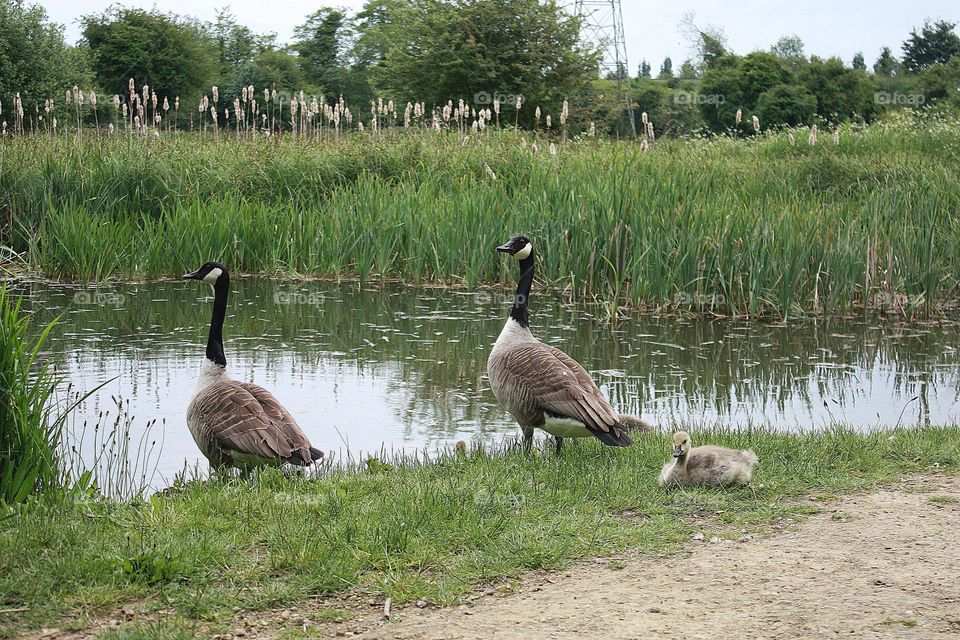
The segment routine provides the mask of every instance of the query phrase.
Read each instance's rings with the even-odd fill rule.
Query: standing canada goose
[[[534,276],[535,254],[531,241],[523,236],[517,236],[497,248],[498,252],[510,254],[519,261],[520,276],[512,310],[489,356],[487,367],[491,387],[500,404],[512,414],[523,430],[525,448],[530,448],[535,427],[555,436],[559,453],[564,437],[596,437],[606,445],[624,447],[632,444],[625,426],[585,369],[563,351],[539,341],[529,330],[528,302]]]
[[[752,468],[758,461],[756,454],[749,450],[740,451],[722,447],[708,445],[691,448],[691,441],[687,432],[678,432],[673,435],[674,453],[674,460],[666,462],[661,472],[660,485],[677,484],[683,486],[716,486],[749,483],[752,477]]]
[[[187,411],[187,425],[197,445],[214,468],[232,466],[245,470],[260,466],[288,463],[305,467],[323,458],[323,452],[311,446],[306,436],[294,419],[272,394],[258,385],[233,380],[227,371],[222,339],[222,329],[226,312],[229,284],[229,272],[222,263],[206,262],[198,271],[184,275],[185,279],[199,280],[212,285],[215,295],[206,351],[206,359],[201,369],[197,388]]]

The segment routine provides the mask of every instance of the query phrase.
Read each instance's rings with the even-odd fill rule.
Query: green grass
[[[545,282],[580,297],[645,308],[679,308],[743,315],[841,314],[868,306],[926,312],[956,300],[960,242],[960,124],[954,117],[902,113],[869,127],[845,129],[838,146],[827,135],[812,149],[801,131],[793,147],[784,131],[748,139],[663,140],[646,154],[635,145],[585,138],[561,145],[555,158],[542,138],[534,155],[529,135],[492,131],[464,142],[453,135],[421,132],[373,137],[356,134],[333,140],[203,138],[188,134],[143,138],[10,138],[0,141],[0,221],[12,220],[4,238],[35,268],[50,276],[88,280],[174,276],[209,259],[221,259],[239,272],[465,285],[512,280],[514,271],[492,249],[517,231],[535,237]]]
[[[682,550],[695,531],[758,530],[784,517],[798,517],[812,509],[795,498],[813,493],[837,494],[872,487],[906,472],[960,469],[960,430],[929,428],[860,436],[843,430],[796,436],[760,431],[699,433],[698,440],[754,449],[761,459],[752,487],[663,491],[655,479],[670,450],[666,434],[643,437],[631,449],[613,450],[591,442],[572,443],[560,457],[536,452],[529,458],[517,451],[446,456],[429,464],[402,464],[312,479],[268,473],[247,480],[236,478],[185,484],[169,494],[124,504],[98,500],[46,501],[8,512],[0,522],[0,608],[15,611],[0,614],[3,635],[103,615],[112,617],[117,608],[131,602],[147,616],[160,609],[182,621],[163,633],[177,638],[182,627],[230,630],[235,606],[246,612],[286,607],[310,597],[350,593],[366,599],[388,595],[396,605],[421,599],[440,604],[456,603],[473,588],[537,570],[557,570],[577,558],[609,555],[630,549],[654,555]],[[134,624],[116,637],[138,637],[149,632]]]
[[[58,489],[62,486],[66,471],[62,456],[58,449],[64,419],[56,415],[52,400],[58,380],[41,358],[40,351],[52,325],[40,328],[35,335],[31,330],[29,317],[21,310],[21,301],[12,297],[8,292],[5,284],[0,284],[0,505],[23,502],[36,493]]]

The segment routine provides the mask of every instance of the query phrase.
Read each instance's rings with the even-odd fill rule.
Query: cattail
[[[162,108],[165,113],[169,111],[169,104],[168,99],[165,95],[162,105]]]
[[[652,122],[648,122],[646,128],[646,134],[648,138],[652,141],[655,139],[655,135],[654,126]]]
[[[148,102],[150,94],[150,90],[149,85],[145,84],[142,88],[142,103],[145,107]]]
[[[739,127],[742,121],[742,109],[738,108],[737,113],[736,111],[735,122],[736,126]]]
[[[535,110],[535,117],[538,121],[540,119],[541,115],[541,110],[539,106],[537,106]]]
[[[833,136],[834,144],[836,145],[840,145],[841,126],[839,125],[838,124],[834,131]]]
[[[642,152],[646,152],[649,148],[649,144],[648,143],[647,138],[643,138],[640,145],[640,148]]]
[[[179,110],[180,99],[179,96],[176,96],[175,99],[175,110]]]
[[[641,115],[641,120],[645,128],[648,125],[649,121],[648,113],[644,111]]]
[[[56,117],[52,117],[52,124],[53,132],[56,133],[58,122]]]
[[[241,98],[242,102],[246,103],[248,99],[248,91],[246,86],[245,85],[242,89],[241,94]]]
[[[120,102],[120,96],[115,94],[113,97],[113,103],[115,110],[115,111],[119,111],[121,103]]]
[[[359,132],[362,133],[364,132],[364,126],[362,121],[358,123]]]
[[[2,135],[6,137],[6,131],[8,124],[6,120],[3,120],[2,125],[0,125],[0,130],[2,130]]]
[[[136,93],[135,92],[135,82],[134,78],[130,77],[128,81],[128,90],[130,94]]]
[[[484,165],[486,173],[491,177],[492,180],[497,181],[497,177],[495,173],[492,169],[488,164]]]
[[[75,101],[78,107],[82,107],[84,102],[84,94],[79,88],[75,86],[74,89],[74,95]]]
[[[552,156],[556,157],[557,155],[557,149],[556,145],[552,142],[551,142],[549,147],[549,151]]]
[[[126,103],[122,103],[122,115],[125,120],[128,116],[128,107]]]
[[[517,111],[521,108],[523,99],[522,95],[518,95],[516,99],[515,107]]]
[[[72,95],[70,90],[66,90],[65,93],[65,101],[66,105],[70,105],[72,102]]]
[[[209,109],[214,124],[216,125],[218,121],[218,115],[215,106],[211,106]]]
[[[758,117],[759,116],[754,115],[752,118],[753,127],[755,132],[759,133],[761,128],[760,121]]]
[[[531,150],[533,154],[536,154],[538,151],[538,145],[534,142],[535,143],[531,143]]]
[[[134,116],[134,126],[136,130],[139,130],[140,128],[141,119],[139,115]]]
[[[596,133],[596,129],[595,122],[591,122],[590,125],[589,130],[589,134],[588,132],[589,137],[594,137]]]
[[[501,109],[501,103],[499,99],[495,97],[493,104],[493,112],[499,116]]]
[[[263,90],[263,98],[265,103],[268,103],[270,100],[270,91],[266,86]]]
[[[816,124],[811,127],[808,139],[808,145],[812,147],[816,145],[817,143],[818,128]]]
[[[155,113],[154,117],[154,121],[155,125],[160,125],[162,121],[162,117],[159,113]]]
[[[255,92],[254,85],[252,84],[248,86],[248,96],[251,101],[254,99]],[[301,99],[302,101],[302,97],[301,95]]]
[[[114,133],[115,129],[114,125],[111,123],[109,123],[108,126],[108,134],[111,135]]]
[[[212,87],[212,95],[214,104],[217,104],[219,101],[219,91],[218,86],[214,85]]]
[[[794,135],[792,132],[788,132],[788,139],[789,143],[791,146],[795,146],[796,140]]]
[[[546,128],[549,129],[551,128],[552,120],[550,115],[548,114],[546,117]]]
[[[157,110],[158,102],[158,97],[155,91],[153,91],[152,90],[150,100],[151,98],[151,104],[155,112]]]
[[[91,90],[89,93],[89,102],[91,106],[95,107],[97,104],[97,97],[95,91]]]

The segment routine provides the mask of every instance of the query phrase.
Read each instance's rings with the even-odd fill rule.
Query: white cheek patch
[[[203,281],[208,283],[214,285],[219,278],[223,271],[219,268],[213,268],[208,274],[204,276]]]
[[[530,256],[532,249],[532,244],[528,242],[524,247],[524,248],[517,252],[514,256],[517,260],[523,260]]]

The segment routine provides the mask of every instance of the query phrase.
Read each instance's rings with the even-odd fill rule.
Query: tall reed
[[[56,375],[41,361],[40,352],[52,324],[45,327],[34,337],[31,332],[29,320],[21,308],[21,300],[12,298],[4,284],[0,289],[0,503],[21,503],[33,494],[59,488],[64,478],[62,458],[58,450],[64,417],[56,415],[51,401],[58,381]]]

